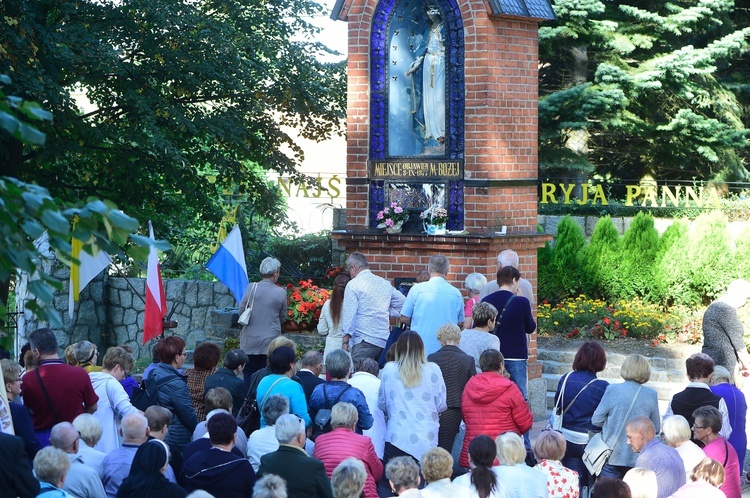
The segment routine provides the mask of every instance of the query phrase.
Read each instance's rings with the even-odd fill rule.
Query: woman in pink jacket
[[[479,362],[482,372],[469,380],[463,392],[461,406],[466,429],[466,434],[459,462],[462,467],[469,468],[468,447],[472,439],[479,435],[487,435],[492,438],[509,431],[521,435],[530,429],[533,423],[533,416],[519,388],[509,379],[503,375],[504,359],[498,350],[486,350],[480,356]]]
[[[364,463],[367,474],[364,490],[365,498],[378,498],[376,483],[382,477],[383,466],[375,451],[371,439],[367,436],[357,434],[354,430],[358,421],[358,413],[354,405],[344,402],[340,402],[333,406],[330,419],[332,431],[320,435],[316,438],[313,456],[323,462],[328,476],[330,479],[337,466],[347,458],[352,457],[359,459]]]

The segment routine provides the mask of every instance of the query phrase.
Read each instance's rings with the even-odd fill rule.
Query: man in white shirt
[[[352,360],[355,365],[361,358],[371,358],[377,360],[380,356],[390,334],[390,317],[399,318],[405,297],[385,279],[374,274],[370,271],[368,262],[364,255],[358,252],[353,252],[346,261],[346,267],[352,279],[345,289],[341,320],[343,340],[342,349],[347,350],[351,347]]]
[[[260,465],[260,460],[263,455],[276,451],[279,446],[275,433],[275,424],[277,419],[282,415],[289,413],[289,400],[285,395],[278,394],[269,397],[263,406],[263,415],[267,425],[260,429],[255,431],[249,436],[247,446],[247,456],[256,474]]]

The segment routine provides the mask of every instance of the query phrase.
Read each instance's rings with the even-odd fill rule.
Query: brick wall
[[[346,233],[332,235],[348,253],[358,249],[369,257],[374,272],[391,280],[397,277],[415,277],[418,270],[426,267],[430,256],[440,253],[450,257],[452,264],[451,282],[461,290],[467,274],[476,271],[492,276],[495,272],[496,256],[502,250],[510,248],[519,252],[521,273],[536,287],[536,251],[549,237],[537,234],[537,73],[538,55],[537,24],[532,21],[490,16],[485,0],[457,0],[464,25],[465,70],[465,156],[464,225],[469,235],[454,237],[429,237],[422,235],[391,235],[368,231],[368,201],[367,169],[369,130],[369,78],[370,30],[377,0],[345,0],[340,16],[349,24],[348,54],[347,183]],[[532,345],[529,369],[531,378],[541,376],[541,370],[536,363],[536,341]],[[503,225],[507,226],[508,236],[498,237],[491,234]]]

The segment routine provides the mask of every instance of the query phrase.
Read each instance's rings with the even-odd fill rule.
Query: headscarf
[[[168,448],[164,442],[156,438],[145,443],[141,444],[136,452],[128,477],[123,482],[121,488],[128,491],[125,493],[118,493],[118,498],[151,498],[155,485],[161,481],[166,480],[161,471],[167,464],[169,456]]]

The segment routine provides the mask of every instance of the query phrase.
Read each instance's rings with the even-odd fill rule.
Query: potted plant
[[[428,235],[445,235],[446,231],[446,224],[448,220],[448,211],[444,208],[433,205],[421,213],[420,217],[423,221],[423,224],[425,231]]]
[[[384,228],[388,234],[400,233],[404,223],[408,220],[409,216],[408,212],[396,202],[391,202],[389,206],[387,206],[381,211],[377,212],[377,220],[379,221],[378,228]]]
[[[291,283],[287,284],[286,288],[287,296],[287,321],[283,324],[283,328],[288,331],[295,330],[310,330],[314,329],[318,322],[323,304],[329,297],[329,291],[312,284],[312,280],[300,280],[297,286]]]

